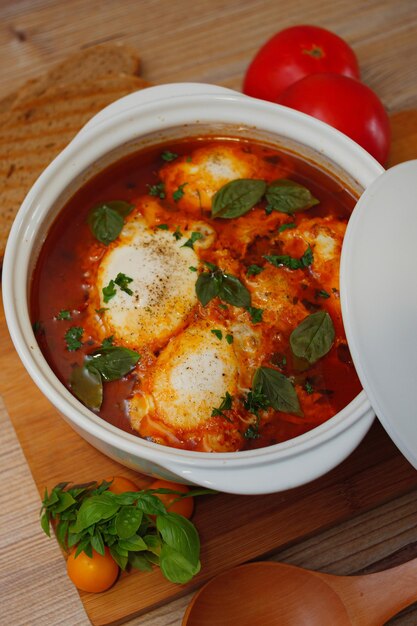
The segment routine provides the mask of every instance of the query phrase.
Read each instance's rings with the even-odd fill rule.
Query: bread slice
[[[0,101],[0,266],[3,258],[7,237],[16,213],[29,189],[43,170],[69,142],[92,116],[112,102],[123,96],[148,86],[147,82],[133,73],[139,69],[139,57],[130,46],[101,45],[76,54],[51,70],[46,75],[27,84],[18,93],[11,95],[8,102]],[[120,72],[121,67],[130,72]]]

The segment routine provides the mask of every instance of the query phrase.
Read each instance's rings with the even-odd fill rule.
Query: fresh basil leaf
[[[332,320],[329,314],[325,311],[318,311],[305,318],[292,332],[290,336],[290,343],[293,354],[297,357],[305,359],[310,363],[314,363],[329,352],[333,344],[335,336],[335,332]]]
[[[305,210],[319,203],[319,202],[305,186],[288,179],[278,179],[268,185],[265,193],[269,208],[273,210],[289,214],[295,213],[299,211]]]
[[[204,272],[199,275],[195,285],[196,293],[198,299],[203,306],[205,306],[215,297],[219,295],[219,292],[222,281],[222,277],[216,273],[210,272]]]
[[[143,538],[147,546],[147,549],[151,552],[158,556],[160,555],[161,549],[162,544],[160,538],[155,535],[145,535]]]
[[[69,492],[61,491],[59,495],[59,504],[55,506],[54,511],[56,513],[62,513],[75,503],[76,503],[76,501]]]
[[[143,512],[134,506],[123,506],[119,511],[116,517],[115,526],[117,533],[121,539],[129,538],[136,533],[140,526],[143,516]]]
[[[109,550],[111,555],[116,562],[123,571],[125,570],[129,561],[129,554],[120,554],[116,546],[110,546]]]
[[[236,307],[248,307],[251,303],[251,298],[250,293],[237,277],[229,274],[223,274],[221,283],[218,294],[221,299],[222,300]]]
[[[236,179],[226,184],[215,193],[212,200],[212,217],[231,218],[235,218],[245,214],[257,204],[265,193],[266,185],[265,181],[254,179]]]
[[[301,409],[296,391],[293,385],[289,379],[278,371],[268,367],[261,367],[256,370],[253,380],[252,387],[264,394],[267,399],[269,405],[276,410],[288,413],[292,413],[298,415],[302,415]]]
[[[142,537],[135,534],[127,538],[120,539],[118,543],[118,548],[125,550],[128,552],[132,552],[147,551],[147,545]]]
[[[83,501],[79,509],[75,523],[69,531],[78,533],[95,524],[103,520],[107,520],[117,513],[119,509],[119,504],[113,493],[107,491],[98,496],[93,495]]]
[[[200,562],[194,563],[189,562],[184,555],[168,545],[164,545],[161,551],[159,563],[163,575],[171,582],[179,584],[184,584],[190,581],[200,570]]]
[[[140,358],[140,355],[134,351],[123,347],[115,346],[110,346],[105,348],[101,348],[92,354],[86,356],[86,366],[89,371],[92,369],[98,371],[105,381],[109,381],[118,380],[127,374],[133,369]]]
[[[49,524],[49,517],[47,513],[45,512],[44,512],[41,517],[41,522],[40,520],[41,526],[46,535],[49,537],[51,536]]]
[[[248,276],[261,274],[260,273],[266,268],[256,265],[257,264],[253,264],[249,266],[248,265],[246,272]]]
[[[124,221],[123,216],[118,209],[111,205],[115,203],[106,202],[93,208],[88,217],[88,223],[95,238],[106,246],[107,246],[119,236],[124,225]],[[127,203],[122,203],[122,206],[126,205],[132,207]]]
[[[86,406],[93,410],[99,410],[103,400],[103,389],[102,380],[99,372],[92,366],[88,368],[84,365],[81,366],[75,365],[72,370],[70,380],[70,387],[75,396]]]
[[[199,560],[200,546],[200,542],[198,534],[193,524],[187,519],[182,516],[175,513],[168,513],[164,515],[157,516],[156,521],[157,529],[165,543],[183,556],[192,565],[196,566]]]
[[[150,571],[153,569],[151,564],[147,558],[143,553],[129,552],[128,562],[133,568],[143,572]]]
[[[94,550],[103,556],[104,556],[105,552],[105,547],[104,543],[103,538],[99,530],[96,530],[94,535],[91,538],[91,545]]]
[[[164,505],[159,498],[149,493],[142,492],[137,500],[136,506],[146,514],[151,515],[163,515],[166,513],[166,509]]]

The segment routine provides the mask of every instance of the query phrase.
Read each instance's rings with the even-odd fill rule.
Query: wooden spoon
[[[391,617],[417,600],[417,558],[404,564],[388,570],[373,574],[358,576],[335,576],[312,571],[285,564],[270,562],[256,562],[240,566],[220,574],[200,589],[191,601],[183,618],[182,626],[325,626],[381,626]]]

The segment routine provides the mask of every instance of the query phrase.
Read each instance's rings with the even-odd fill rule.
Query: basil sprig
[[[249,307],[251,304],[251,296],[248,290],[237,277],[226,273],[215,265],[210,263],[208,272],[202,272],[197,279],[195,288],[197,296],[201,304],[205,307],[214,297],[218,297],[223,301],[234,306],[241,307]]]
[[[140,358],[139,354],[132,350],[118,346],[107,345],[86,356],[83,364],[74,366],[71,373],[70,382],[71,389],[76,397],[88,407],[93,410],[99,410],[103,400],[103,382],[118,380],[127,374],[133,369]]]
[[[297,357],[305,359],[310,363],[314,363],[329,352],[333,344],[335,336],[335,329],[331,318],[328,312],[324,311],[319,311],[306,317],[292,332],[290,336],[290,344],[293,354]]]
[[[92,232],[96,239],[107,246],[118,237],[124,225],[124,218],[131,212],[133,205],[124,201],[108,201],[93,207],[90,211],[88,218],[88,222]]]
[[[291,214],[310,208],[319,202],[305,186],[288,179],[278,179],[268,184],[264,180],[256,179],[235,179],[221,187],[214,195],[212,201],[212,217],[225,218],[229,219],[239,217],[245,214],[251,209],[265,196],[267,203],[266,213],[274,211]]]
[[[298,415],[302,415],[302,413],[296,391],[290,379],[285,376],[273,368],[265,367],[261,367],[257,369],[253,378],[252,389],[255,389],[258,395],[263,394],[269,406],[279,411],[287,413],[292,413]]]
[[[317,200],[305,186],[288,179],[277,179],[268,185],[265,196],[270,210],[278,211],[284,213],[291,214],[308,209],[320,202]]]
[[[168,513],[163,503],[155,494],[166,493],[178,495],[178,498],[213,493],[209,490],[199,489],[188,492],[186,496],[174,490],[166,489],[146,490],[116,494],[109,491],[110,482],[104,481],[100,484],[94,482],[83,485],[72,485],[61,483],[55,486],[50,493],[46,490],[42,504],[41,517],[41,525],[45,533],[50,537],[50,524],[54,524],[57,539],[64,550],[70,550],[76,545],[76,556],[83,551],[91,558],[93,549],[104,556],[106,545],[114,559],[124,571],[129,565],[141,570],[150,570],[154,564],[159,565],[164,576],[172,582],[182,584],[188,582],[200,569],[200,540],[196,529],[190,521],[182,516],[174,513]]]
[[[226,184],[215,193],[212,200],[212,217],[231,218],[235,218],[245,214],[259,202],[265,193],[266,187],[265,181],[254,179],[236,179]]]

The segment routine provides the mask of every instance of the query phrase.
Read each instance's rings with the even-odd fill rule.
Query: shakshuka
[[[31,315],[36,338],[52,370],[82,403],[116,426],[155,443],[202,452],[230,452],[272,445],[302,434],[331,418],[361,391],[343,331],[339,294],[339,261],[344,232],[355,201],[354,195],[336,178],[295,155],[268,145],[235,138],[201,137],[155,146],[128,156],[105,169],[80,188],[62,210],[49,231],[36,264],[31,291]]]

